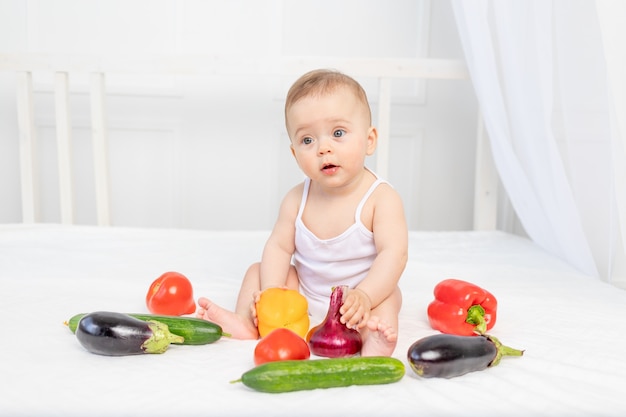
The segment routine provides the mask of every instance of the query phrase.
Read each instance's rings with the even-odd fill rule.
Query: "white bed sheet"
[[[407,365],[407,375],[396,384],[326,389],[280,394],[259,393],[230,382],[252,367],[255,342],[224,339],[205,346],[173,346],[163,355],[105,357],[86,352],[62,322],[76,313],[94,311],[147,312],[144,301],[149,284],[164,271],[175,270],[184,273],[193,282],[196,296],[205,295],[228,307],[234,306],[240,280],[248,264],[259,259],[267,232],[230,232],[112,228],[41,224],[37,225],[0,225],[0,312],[2,335],[0,362],[0,415],[75,416],[244,416],[327,416],[350,415],[436,416],[625,415],[626,354],[626,292],[579,273],[565,263],[548,255],[526,239],[498,232],[411,232],[408,265],[401,281],[404,298],[400,319],[399,342],[394,355]],[[510,346],[526,350],[522,358],[504,358],[497,367],[451,379],[421,379],[412,373],[405,358],[408,347],[417,339],[435,333],[427,322],[426,311],[435,283],[452,276],[489,288],[499,301],[498,321],[491,333]]]

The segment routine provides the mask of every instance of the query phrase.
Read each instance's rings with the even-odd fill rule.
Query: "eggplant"
[[[438,334],[422,338],[411,345],[407,353],[408,361],[412,369],[417,375],[427,378],[450,378],[463,375],[470,372],[480,371],[497,365],[503,356],[523,356],[523,351],[502,345],[495,337],[488,335],[465,336],[445,334]]]
[[[81,318],[76,329],[75,334],[81,345],[90,352],[97,354],[111,356],[120,356],[150,353],[162,353],[166,351],[171,343],[182,343],[185,338],[171,333],[167,325],[154,320],[144,321],[122,313],[99,311],[88,314]]]

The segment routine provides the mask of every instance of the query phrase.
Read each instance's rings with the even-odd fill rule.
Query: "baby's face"
[[[340,87],[330,93],[305,97],[294,103],[287,113],[287,127],[291,142],[292,151],[302,171],[313,180],[322,180],[347,181],[357,173],[362,173],[366,156],[370,155],[374,152],[376,141],[376,130],[370,126],[369,110],[348,88]]]

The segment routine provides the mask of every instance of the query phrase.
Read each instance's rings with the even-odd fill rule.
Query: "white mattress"
[[[401,282],[404,298],[400,319],[399,342],[394,355],[406,363],[407,374],[399,383],[274,394],[259,393],[230,382],[252,367],[255,342],[224,339],[205,346],[172,346],[162,355],[107,357],[88,353],[62,323],[74,314],[89,311],[147,312],[144,302],[149,284],[164,271],[175,270],[184,273],[193,283],[196,296],[205,295],[228,307],[234,306],[240,280],[248,264],[259,259],[267,232],[225,232],[48,225],[0,225],[0,313],[2,336],[0,361],[0,415],[118,416],[289,416],[384,415],[395,416],[626,415],[626,292],[579,273],[561,261],[550,256],[525,239],[498,232],[411,232],[409,261]],[[488,288],[499,300],[498,321],[491,333],[510,346],[526,350],[522,358],[504,358],[497,367],[451,379],[419,379],[408,366],[406,351],[415,340],[434,333],[427,322],[426,311],[435,284],[448,276],[460,278]]]

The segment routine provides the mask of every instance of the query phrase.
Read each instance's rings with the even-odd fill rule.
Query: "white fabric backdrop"
[[[598,0],[596,3],[601,30],[603,48],[607,65],[607,83],[613,107],[611,114],[611,134],[614,175],[615,180],[614,187],[618,210],[618,218],[619,224],[614,225],[614,230],[620,234],[622,245],[626,240],[626,50],[623,45],[626,37],[626,27],[624,23],[626,16],[626,2],[619,0]],[[626,256],[622,256],[622,268],[624,264]],[[626,274],[623,270],[615,273]],[[624,250],[622,246],[622,255]]]
[[[503,1],[497,0],[452,0],[454,13],[469,69],[491,142],[493,155],[501,180],[521,223],[530,237],[547,250],[563,258],[582,271],[610,282],[617,280],[622,273],[618,268],[625,256],[619,229],[624,234],[625,205],[624,190],[624,145],[618,130],[625,120],[623,87],[619,96],[612,87],[626,72],[608,71],[603,50],[615,54],[624,54],[618,47],[619,32],[605,33],[599,23],[595,0],[566,1],[562,0]],[[603,15],[615,13],[612,4],[602,4]],[[605,41],[611,48],[603,49],[603,36]],[[614,93],[613,99],[607,93],[607,87]],[[617,117],[611,125],[611,112]]]

